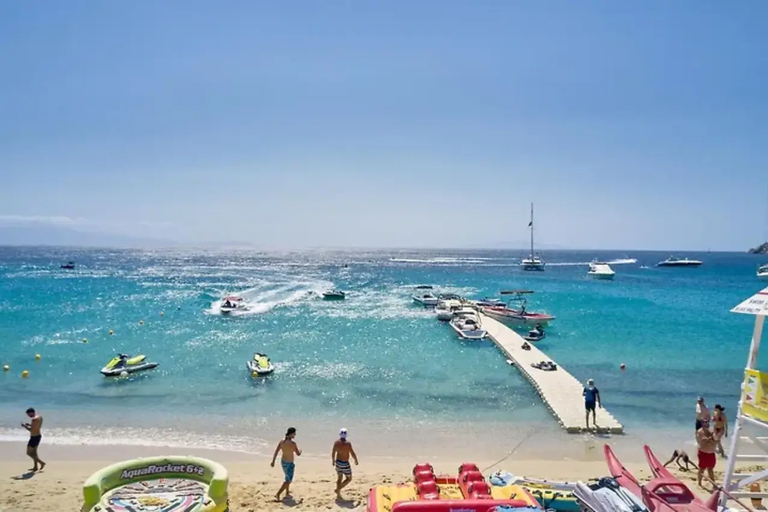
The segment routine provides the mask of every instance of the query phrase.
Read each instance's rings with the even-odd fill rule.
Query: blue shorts
[[[352,476],[352,470],[349,461],[336,460],[335,463],[336,471],[338,474],[342,474],[346,476]]]
[[[289,483],[293,482],[295,467],[295,463],[282,460],[281,463],[285,478],[284,482]]]
[[[30,447],[34,448],[38,447],[41,441],[42,436],[41,435],[37,435],[35,436],[30,436],[30,438],[28,442],[28,447]]]

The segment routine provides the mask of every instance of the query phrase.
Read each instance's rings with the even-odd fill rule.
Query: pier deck
[[[500,322],[481,313],[482,326],[488,333],[489,337],[507,356],[531,383],[540,395],[544,403],[568,433],[578,433],[586,431],[585,424],[585,413],[582,383],[558,365],[557,371],[545,371],[534,368],[530,364],[545,361],[554,361],[530,342],[531,349],[528,351],[521,348],[525,340],[510,328]],[[596,408],[596,418],[600,432],[623,434],[623,427],[605,408]]]

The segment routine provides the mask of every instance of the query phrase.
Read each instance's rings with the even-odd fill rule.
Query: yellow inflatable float
[[[193,457],[153,457],[129,460],[108,466],[93,474],[85,483],[83,491],[84,502],[81,512],[228,512],[228,473],[222,465],[206,459]]]

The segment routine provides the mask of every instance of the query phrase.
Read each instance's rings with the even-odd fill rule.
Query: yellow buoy
[[[139,323],[139,325],[143,325],[144,324],[143,320],[140,320]]]
[[[22,378],[27,378],[29,374],[30,373],[26,370],[24,370],[21,374]]]
[[[114,331],[110,329],[109,331],[109,335],[113,335],[114,333]]]
[[[39,361],[41,358],[41,354],[36,354],[35,357],[35,359]]]
[[[3,368],[3,370],[7,372],[8,371],[10,370],[10,366],[8,365],[4,365]]]
[[[252,376],[256,378],[260,376],[259,373],[254,371],[253,373],[252,371]]]
[[[88,342],[87,338],[83,338],[82,341],[82,343],[88,343]]]
[[[160,314],[160,316],[164,316],[164,312],[161,311]]]

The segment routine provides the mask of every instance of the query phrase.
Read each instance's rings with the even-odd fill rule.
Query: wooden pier
[[[482,328],[487,331],[489,337],[531,383],[540,395],[544,403],[568,433],[578,433],[586,431],[583,391],[584,384],[580,382],[559,365],[555,371],[545,371],[532,367],[531,364],[543,361],[555,362],[533,344],[529,342],[530,350],[524,350],[520,347],[526,342],[520,335],[500,322],[481,313]],[[597,407],[596,418],[599,432],[618,434],[623,434],[623,427],[606,409]]]

